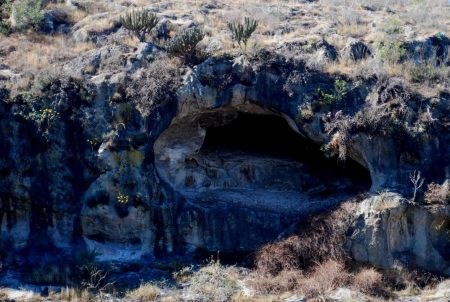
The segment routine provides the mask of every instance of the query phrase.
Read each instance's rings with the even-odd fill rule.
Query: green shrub
[[[138,38],[140,42],[144,42],[147,34],[158,24],[159,20],[155,13],[152,13],[147,10],[139,10],[133,11],[127,13],[123,16],[120,17],[120,21],[122,25],[128,30],[134,34]]]
[[[3,34],[9,34],[10,30],[10,27],[8,21],[9,18],[11,13],[12,5],[10,0],[5,0],[2,4],[0,1],[0,33]]]
[[[229,30],[230,30],[232,39],[237,42],[240,47],[242,43],[246,49],[248,41],[253,33],[256,29],[258,25],[258,21],[255,20],[248,17],[245,17],[243,25],[242,23],[233,23],[229,22],[227,25]]]
[[[441,73],[444,73],[445,67],[440,67],[431,61],[427,60],[427,61],[420,63],[416,64],[414,63],[409,66],[408,70],[410,78],[414,82],[424,82],[426,81],[430,83],[438,81],[441,77]]]
[[[347,82],[343,80],[335,80],[333,90],[331,93],[324,91],[319,88],[317,91],[319,95],[320,100],[326,104],[330,105],[340,101],[346,96],[347,92]]]
[[[195,27],[193,28],[185,29],[170,40],[167,47],[167,51],[172,55],[187,58],[191,58],[195,56],[197,44],[203,39],[205,34],[202,29]]]
[[[37,29],[42,22],[44,17],[44,12],[42,9],[42,5],[41,0],[15,0],[12,5],[12,11],[11,11],[14,21],[13,28],[16,30]]]
[[[383,62],[390,64],[394,64],[399,62],[405,55],[406,54],[406,50],[402,43],[398,41],[385,41],[387,42],[379,43],[377,46],[379,59]]]

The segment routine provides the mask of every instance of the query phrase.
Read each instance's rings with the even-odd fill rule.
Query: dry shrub
[[[127,89],[128,98],[132,100],[143,116],[147,116],[158,106],[173,99],[174,99],[176,89],[180,84],[179,65],[180,63],[178,59],[171,59],[166,56],[162,55],[155,58],[155,60],[142,70],[130,84]]]
[[[385,285],[393,291],[400,292],[404,294],[419,294],[422,289],[435,287],[437,284],[443,280],[443,278],[432,273],[421,269],[400,267],[394,269],[388,270],[383,272],[383,281]]]
[[[144,283],[139,286],[139,288],[129,292],[126,294],[126,298],[133,300],[131,301],[142,302],[146,302],[157,301],[158,298],[160,294],[161,290],[158,286],[152,283]]]
[[[345,269],[345,265],[343,263],[333,260],[329,260],[324,262],[317,265],[309,275],[305,279],[301,281],[300,287],[302,292],[305,296],[309,298],[318,297],[322,297],[327,293],[337,288],[349,285],[351,281],[351,274]]]
[[[184,290],[184,301],[207,302],[211,301],[220,302],[230,301],[231,297],[237,292],[239,288],[238,284],[239,272],[233,267],[227,267],[222,265],[217,261],[211,260],[208,264],[204,266],[197,271],[192,273],[191,277],[186,281],[189,285]]]
[[[279,294],[291,291],[295,291],[299,288],[304,276],[301,271],[297,270],[282,270],[278,275],[274,276],[266,275],[262,275],[255,271],[248,282],[250,286],[260,294]]]
[[[351,222],[351,214],[356,202],[350,201],[343,204],[336,210],[330,213],[319,215],[309,220],[306,224],[309,226],[300,231],[299,235],[292,236],[288,238],[275,243],[266,245],[257,252],[255,260],[256,268],[262,273],[274,276],[283,271],[288,271],[296,269],[307,269],[316,263],[320,263],[329,259],[340,260],[344,259],[345,255],[343,247],[345,240],[345,234]]]
[[[373,268],[364,268],[355,275],[353,281],[353,287],[357,290],[367,294],[378,294],[379,290],[383,285],[383,275]]]
[[[328,260],[315,266],[306,276],[299,270],[284,270],[280,272],[275,276],[257,274],[259,273],[255,271],[248,283],[254,290],[260,294],[281,294],[289,292],[296,292],[300,293],[308,298],[315,298],[322,297],[327,293],[337,288],[349,285],[352,280],[351,274],[345,269],[344,263],[333,260]]]
[[[441,185],[434,183],[429,184],[426,192],[425,193],[425,203],[430,204],[450,204],[450,198],[449,181],[446,181]]]

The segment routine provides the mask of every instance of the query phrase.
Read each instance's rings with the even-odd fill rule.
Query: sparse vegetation
[[[134,10],[120,17],[120,21],[122,25],[131,32],[138,38],[140,42],[144,42],[147,34],[149,34],[154,27],[158,24],[159,20],[155,13],[153,13],[147,10]]]

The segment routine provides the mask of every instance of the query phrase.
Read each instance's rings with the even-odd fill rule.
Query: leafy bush
[[[185,29],[170,40],[167,47],[167,51],[172,55],[187,58],[185,59],[190,59],[194,57],[196,52],[196,47],[199,42],[203,39],[205,35],[202,29],[197,27]]]
[[[8,34],[10,31],[10,27],[7,20],[10,16],[12,7],[11,0],[7,0],[3,2],[0,1],[0,33],[3,34]]]
[[[17,30],[36,29],[40,26],[43,20],[44,16],[44,11],[40,8],[42,8],[42,4],[41,0],[15,0],[12,5],[12,15],[14,20],[13,24],[13,28]]]
[[[378,44],[378,53],[379,59],[383,62],[390,64],[394,64],[399,62],[405,55],[406,54],[406,50],[402,43],[398,41],[386,41],[386,42]]]
[[[144,42],[146,34],[147,34],[157,25],[159,20],[155,13],[152,13],[147,10],[140,10],[136,11],[132,11],[127,13],[123,16],[120,17],[120,21],[123,26],[131,32],[138,38],[140,42]]]
[[[255,20],[248,17],[245,17],[243,25],[242,23],[233,23],[229,22],[227,25],[229,30],[230,30],[232,39],[237,42],[240,47],[242,43],[246,49],[248,41],[253,33],[256,29],[258,25],[258,21]]]
[[[438,81],[441,77],[445,79],[445,72],[446,66],[436,66],[436,63],[431,60],[427,60],[427,61],[419,63],[413,63],[409,65],[408,70],[410,78],[414,82],[428,82],[430,83]]]
[[[320,100],[326,104],[330,105],[340,101],[346,96],[347,92],[347,82],[343,80],[335,80],[333,90],[331,93],[324,91],[319,88],[317,91],[319,95]]]

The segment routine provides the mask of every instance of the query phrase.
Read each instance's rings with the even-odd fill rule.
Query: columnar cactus
[[[237,42],[240,47],[242,43],[246,49],[248,41],[248,40],[256,29],[258,25],[258,21],[255,20],[248,17],[245,17],[243,25],[242,23],[233,23],[229,22],[227,25],[231,33],[232,39]]]
[[[146,34],[147,34],[157,25],[159,20],[155,13],[150,12],[147,10],[134,10],[120,17],[121,24],[127,29],[131,32],[135,34],[138,38],[140,42],[144,42]]]
[[[167,51],[171,54],[177,56],[184,56],[185,58],[192,57],[195,53],[197,44],[203,39],[205,34],[202,29],[195,27],[193,28],[185,29],[170,40],[167,47]]]

